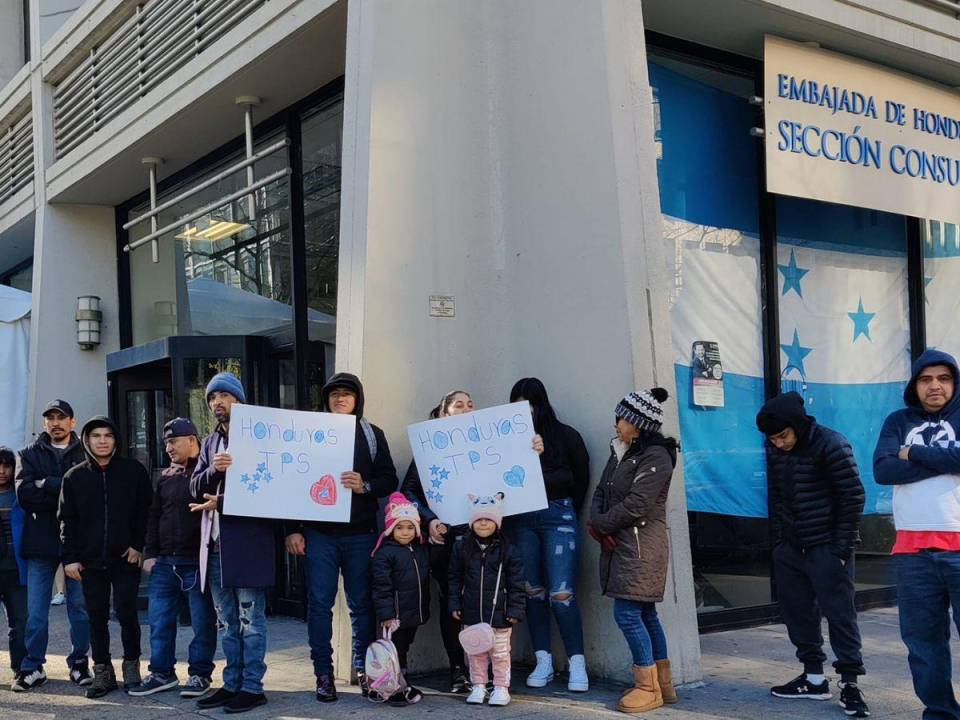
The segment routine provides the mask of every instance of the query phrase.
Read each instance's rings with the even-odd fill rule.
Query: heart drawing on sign
[[[511,469],[504,473],[503,478],[506,485],[513,487],[523,487],[525,476],[525,471],[522,466],[514,465]]]
[[[311,500],[320,505],[329,506],[335,505],[337,500],[337,492],[335,480],[332,475],[327,474],[311,486],[310,491]]]

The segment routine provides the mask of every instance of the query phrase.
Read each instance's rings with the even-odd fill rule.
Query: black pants
[[[25,644],[25,633],[27,617],[27,589],[25,585],[21,584],[18,570],[0,571],[0,600],[3,604],[6,614],[8,625],[9,651],[12,671],[18,672],[22,661],[26,654]]]
[[[448,592],[448,577],[449,563],[455,537],[452,531],[447,533],[445,545],[429,545],[431,572],[438,585],[439,619],[442,640],[451,667],[466,667],[463,649],[459,641],[460,623],[453,618],[449,611]]]
[[[413,643],[418,627],[403,628],[401,627],[392,634],[391,638],[397,651],[401,669],[406,675],[407,667],[407,657],[409,650]]]
[[[862,658],[861,641],[854,601],[854,559],[852,554],[845,566],[824,544],[802,551],[787,543],[782,543],[773,550],[774,567],[780,611],[788,630],[789,638],[797,649],[797,656],[807,673],[822,674],[825,660],[821,627],[821,617],[827,617],[830,643],[837,658],[833,665],[843,681],[855,681],[856,677],[865,673]]]
[[[95,664],[111,663],[109,626],[111,588],[113,595],[113,606],[120,625],[124,660],[136,660],[140,658],[141,632],[136,606],[140,577],[139,565],[129,563],[123,558],[109,561],[105,569],[87,568],[82,571],[82,584],[86,606],[90,621],[91,653]]]

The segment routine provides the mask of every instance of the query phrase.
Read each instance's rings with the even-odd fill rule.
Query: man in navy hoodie
[[[960,720],[960,707],[953,693],[950,642],[950,607],[960,607],[960,444],[956,438],[960,429],[960,401],[957,396],[958,366],[951,354],[928,349],[916,361],[904,395],[906,407],[889,415],[883,425],[874,455],[875,478],[879,484],[894,486],[893,511],[897,533],[893,553],[896,572],[901,636],[908,649],[908,658],[916,694],[925,705],[923,720]],[[960,616],[953,616],[960,630]]]
[[[231,373],[223,372],[214,376],[206,387],[207,402],[218,423],[213,432],[203,440],[199,459],[191,479],[191,493],[198,502],[190,508],[202,512],[200,556],[201,592],[209,581],[221,630],[221,644],[226,660],[223,676],[223,688],[197,702],[198,709],[207,709],[224,706],[227,713],[243,712],[267,703],[262,683],[266,670],[266,589],[275,586],[276,547],[273,522],[267,520],[223,514],[223,499],[227,470],[233,462],[228,449],[230,415],[233,404],[246,402],[243,388],[238,378]]]

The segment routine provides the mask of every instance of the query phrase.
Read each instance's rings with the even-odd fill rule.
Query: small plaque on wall
[[[429,295],[429,316],[436,317],[450,318],[455,316],[455,296],[445,295]]]

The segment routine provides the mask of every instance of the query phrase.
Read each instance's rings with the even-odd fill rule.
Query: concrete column
[[[360,0],[349,5],[337,368],[361,370],[367,391],[367,416],[386,429],[401,474],[411,458],[404,427],[424,417],[445,390],[465,386],[481,407],[504,403],[515,379],[532,374],[544,379],[560,417],[582,432],[591,454],[594,485],[607,459],[614,405],[629,390],[658,383],[672,389],[671,354],[649,88],[639,1],[508,0],[461,4],[416,0],[400,4]],[[687,682],[701,677],[682,472],[676,471],[669,512],[673,565],[662,610],[678,679]],[[612,618],[611,600],[600,597],[596,547],[583,532],[578,596],[584,617],[588,663],[594,674],[626,680],[631,665],[628,650]],[[414,667],[444,665],[435,637],[416,643]],[[456,317],[435,319],[427,313],[430,293],[456,296]],[[527,629],[516,633],[515,656],[530,658]],[[671,401],[667,431],[677,432],[676,407]],[[554,649],[556,665],[565,665],[559,642]]]

